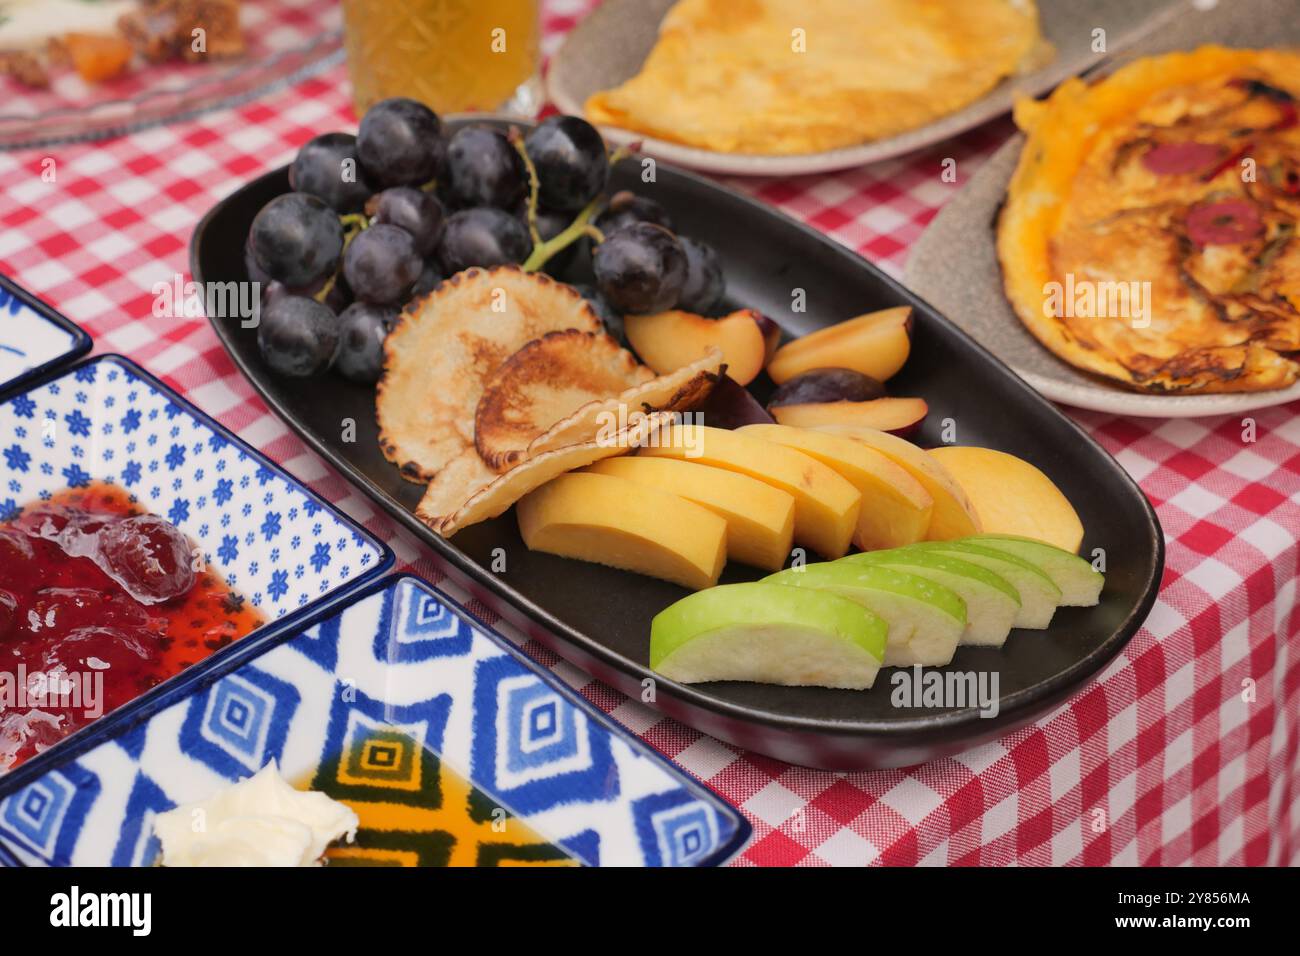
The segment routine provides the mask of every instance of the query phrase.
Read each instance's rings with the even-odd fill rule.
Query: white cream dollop
[[[345,836],[350,843],[360,822],[354,810],[320,792],[297,790],[283,779],[274,760],[256,774],[229,786],[204,800],[181,806],[156,816],[154,828],[162,847],[162,865],[171,867],[228,866],[298,867],[317,865],[329,844]]]

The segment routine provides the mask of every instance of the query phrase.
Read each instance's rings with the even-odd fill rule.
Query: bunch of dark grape
[[[720,306],[726,287],[717,253],[704,243],[676,235],[669,214],[654,200],[626,192],[604,195],[613,161],[599,132],[581,117],[551,116],[526,135],[481,124],[466,125],[448,137],[436,113],[416,101],[397,97],[379,102],[365,114],[356,135],[332,131],[303,145],[289,170],[292,192],[271,200],[254,218],[244,255],[250,279],[263,283],[263,304],[257,339],[264,361],[280,375],[311,376],[332,367],[352,381],[374,383],[382,373],[384,340],[406,303],[431,291],[443,278],[470,267],[517,264],[529,271],[546,268],[554,274],[577,267],[594,275],[594,282],[577,286],[617,337],[623,315],[679,308],[707,314]]]

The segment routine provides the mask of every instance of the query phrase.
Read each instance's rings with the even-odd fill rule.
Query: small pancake
[[[520,460],[568,445],[589,441],[612,422],[629,422],[634,414],[643,414],[655,411],[683,411],[693,409],[707,397],[725,369],[720,349],[712,348],[702,358],[675,371],[632,387],[613,397],[588,403],[554,424],[531,442]]]
[[[431,294],[407,307],[385,343],[384,373],[376,389],[376,416],[380,432],[379,447],[409,481],[428,481],[474,442],[475,412],[486,382],[502,363],[522,347],[549,332],[571,329],[594,333],[603,331],[603,324],[575,289],[539,273],[526,273],[513,265],[489,269],[469,268],[443,281]]]
[[[725,369],[720,350],[712,349],[706,356],[683,368],[627,390],[621,396],[589,403],[536,438],[510,467],[517,467],[520,462],[542,454],[594,441],[655,411],[677,412],[695,408],[705,399]],[[499,476],[485,463],[473,445],[450,462],[431,482],[417,512],[435,516],[449,516]]]
[[[428,493],[416,510],[417,517],[443,536],[449,537],[462,528],[500,515],[526,494],[555,477],[599,460],[625,454],[653,440],[675,418],[671,412],[657,412],[647,416],[638,416],[626,427],[609,434],[602,434],[597,440],[567,446],[537,455],[496,478],[474,494],[453,514],[440,513],[441,502]]]
[[[487,380],[475,414],[475,446],[482,459],[494,470],[504,471],[522,459],[530,443],[557,422],[592,401],[610,397],[654,378],[654,374],[607,334],[568,330],[544,334],[509,357]]]

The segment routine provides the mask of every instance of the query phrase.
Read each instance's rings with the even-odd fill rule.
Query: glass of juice
[[[543,101],[539,74],[539,0],[343,0],[346,50],[358,116],[379,100],[399,95],[419,100],[438,112],[495,111],[533,117]]]

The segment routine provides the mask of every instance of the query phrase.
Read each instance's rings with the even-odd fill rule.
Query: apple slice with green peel
[[[890,567],[836,561],[791,568],[768,577],[763,581],[811,589],[844,597],[863,605],[881,617],[888,624],[887,645],[882,666],[942,666],[950,663],[966,625],[966,605],[957,593],[933,580]]]
[[[1031,629],[1046,629],[1061,601],[1062,591],[1047,574],[1033,564],[1008,552],[985,547],[966,539],[947,542],[920,542],[913,547],[949,555],[986,568],[1007,580],[1019,593],[1021,606],[1012,627]]]
[[[1004,535],[980,534],[967,539],[972,543],[1012,554],[1036,566],[1051,578],[1062,592],[1060,606],[1087,607],[1098,605],[1105,576],[1096,570],[1083,558],[1050,544],[1030,538]]]
[[[1006,639],[1020,608],[1019,594],[1013,586],[997,574],[968,561],[911,547],[892,550],[855,554],[840,560],[847,564],[874,564],[901,569],[933,580],[957,593],[965,602],[967,609],[967,624],[960,640],[960,644],[1000,647]]]
[[[871,688],[885,653],[887,626],[884,620],[856,602],[831,594],[764,581],[717,586],[686,597],[657,614],[651,622],[650,667],[666,677],[684,683],[732,680],[785,685],[860,689]]]

